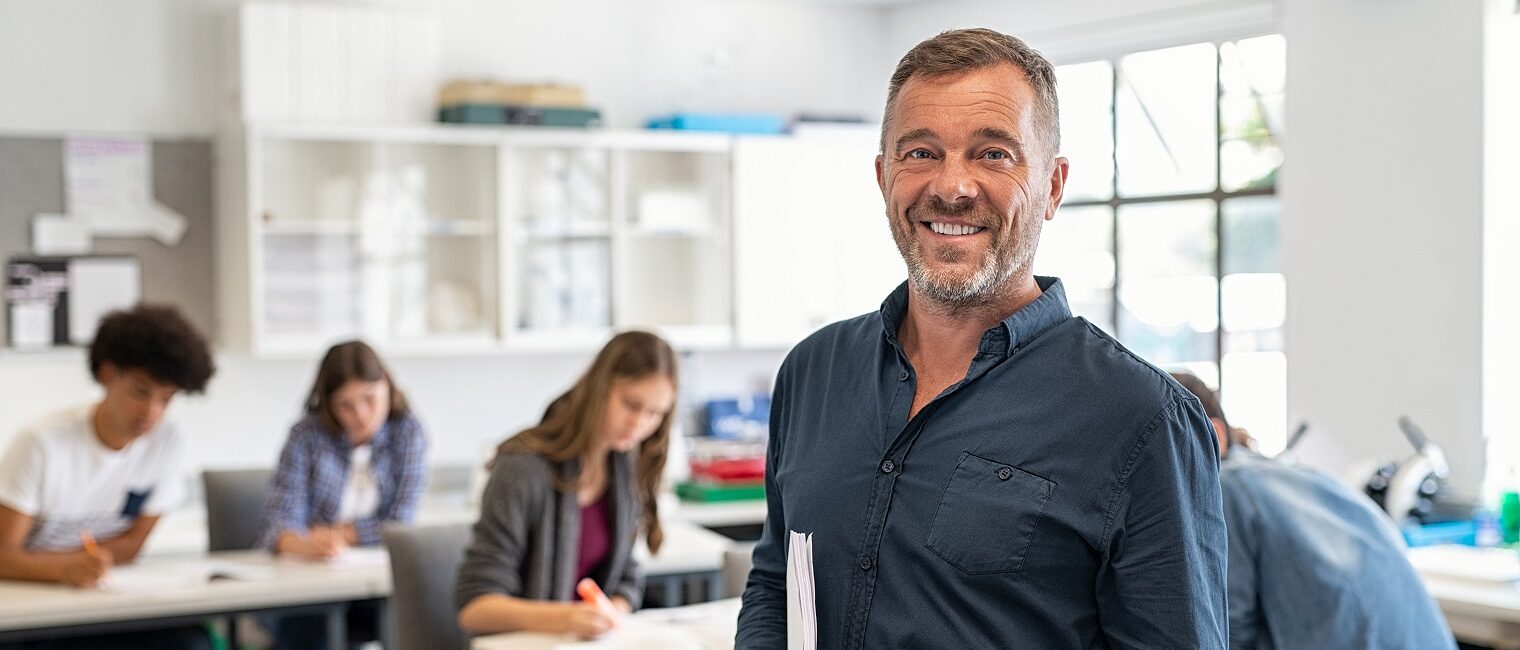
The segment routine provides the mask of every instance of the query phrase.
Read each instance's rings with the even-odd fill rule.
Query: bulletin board
[[[173,248],[146,237],[94,237],[91,255],[136,257],[140,266],[142,300],[176,305],[205,334],[214,338],[213,251],[214,246],[213,143],[210,139],[159,139],[151,142],[152,191],[155,199],[186,218],[184,236]],[[66,208],[64,137],[0,137],[0,265],[11,258],[31,256],[31,229],[34,215],[65,212]],[[0,347],[9,339],[5,319],[0,317]]]

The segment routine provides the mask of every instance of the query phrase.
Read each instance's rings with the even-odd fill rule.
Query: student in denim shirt
[[[810,534],[818,648],[1223,648],[1226,644],[1225,535],[1212,434],[1196,399],[1161,372],[1070,311],[1060,280],[1032,273],[1042,223],[1057,216],[1069,164],[1060,155],[1054,71],[1050,63],[1018,39],[988,29],[948,31],[915,46],[900,62],[889,84],[876,170],[890,230],[907,267],[908,281],[887,297],[879,311],[827,326],[795,347],[778,372],[772,403],[766,482],[767,515],[738,620],[737,650],[781,648],[787,644],[787,547],[790,534]]]
[[[334,345],[325,355],[307,400],[305,416],[290,429],[266,504],[267,527],[261,544],[277,553],[315,560],[329,559],[354,546],[375,546],[381,543],[380,530],[387,523],[410,523],[426,484],[426,440],[422,427],[411,413],[405,397],[374,350],[359,340]],[[281,618],[275,633],[282,647],[320,648],[325,638],[321,616],[294,616]],[[350,623],[359,638],[375,637],[375,614],[372,608],[356,608],[350,612]]]
[[[1456,647],[1451,632],[1406,556],[1404,542],[1390,520],[1368,499],[1321,472],[1268,459],[1245,447],[1230,427],[1215,395],[1201,380],[1191,374],[1173,373],[1175,379],[1199,398],[1214,427],[1222,458],[1221,479],[1229,538],[1229,602],[1231,647],[1236,649],[1363,648],[1424,650]]]

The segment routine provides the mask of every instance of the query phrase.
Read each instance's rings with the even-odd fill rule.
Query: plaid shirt
[[[272,548],[282,531],[303,533],[311,526],[344,523],[336,521],[349,471],[350,454],[353,448],[345,436],[329,433],[315,415],[307,415],[292,427],[267,497],[265,512],[266,529],[260,547]],[[426,482],[426,438],[419,422],[411,414],[388,420],[372,439],[372,470],[379,488],[379,505],[375,513],[352,522],[362,546],[379,545],[382,524],[389,522],[411,522]]]

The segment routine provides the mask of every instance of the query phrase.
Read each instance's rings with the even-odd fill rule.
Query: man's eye
[[[1009,157],[1007,153],[1001,150],[990,150],[983,155],[990,160],[1004,160]]]
[[[929,151],[922,149],[916,149],[909,152],[907,157],[910,159],[928,159],[932,157],[932,155]]]

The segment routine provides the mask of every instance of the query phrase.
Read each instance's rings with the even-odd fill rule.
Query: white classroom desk
[[[630,616],[623,629],[593,642],[581,642],[572,635],[529,632],[515,632],[476,637],[471,642],[471,650],[554,650],[569,643],[579,650],[644,650],[655,648],[662,650],[733,650],[741,599],[732,598],[723,600],[674,608],[643,610]]]
[[[144,558],[138,565],[143,568],[161,567],[167,571],[207,560],[259,567],[269,573],[258,579],[216,579],[198,586],[173,588],[152,593],[81,589],[55,584],[0,580],[0,642],[83,634],[117,632],[196,623],[205,618],[231,614],[271,611],[298,612],[321,612],[327,616],[330,646],[342,648],[346,633],[345,613],[350,602],[387,598],[390,591],[389,566],[336,567],[277,559],[262,551],[219,552],[200,558]]]
[[[278,560],[261,551],[238,551],[207,554],[203,515],[182,511],[166,517],[151,538],[138,565],[171,567],[211,559],[266,564],[276,571],[271,578],[260,580],[218,580],[203,586],[149,594],[76,589],[55,585],[0,580],[0,641],[127,630],[196,621],[210,616],[276,610],[304,610],[328,614],[330,635],[346,633],[343,617],[349,602],[388,599],[392,590],[389,566],[337,568]],[[676,517],[664,520],[665,543],[660,553],[652,556],[642,543],[634,550],[648,581],[664,583],[665,604],[678,604],[688,581],[703,580],[709,595],[721,595],[724,555],[733,543],[727,538]],[[424,525],[473,522],[476,516],[467,510],[423,509],[416,523]]]
[[[1520,570],[1520,555],[1483,554],[1472,549],[1423,547],[1410,550],[1410,558],[1430,594],[1442,611],[1454,635],[1464,642],[1493,647],[1497,650],[1520,650],[1520,582],[1512,580],[1486,580],[1484,576],[1513,575]]]

